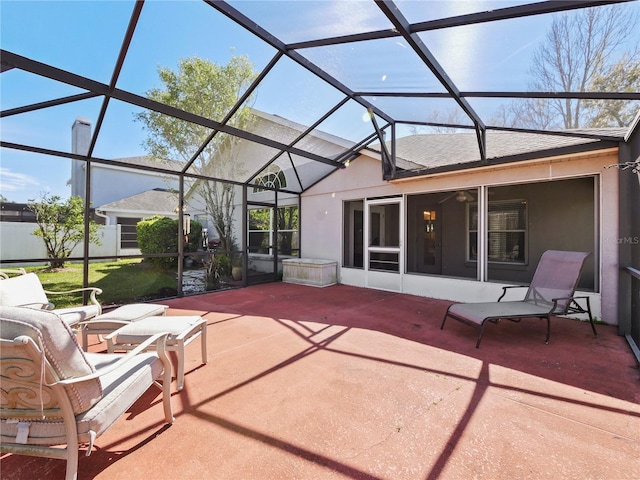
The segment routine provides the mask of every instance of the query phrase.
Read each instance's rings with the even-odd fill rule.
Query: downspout
[[[183,269],[184,261],[185,239],[185,234],[183,226],[184,224],[184,214],[185,216],[184,207],[184,174],[181,173],[179,179],[178,225],[178,241],[177,278],[177,289],[178,297],[183,297]]]
[[[110,226],[110,217],[108,216],[100,210],[95,209],[94,214],[97,216],[105,219],[105,221],[104,225],[106,226]]]

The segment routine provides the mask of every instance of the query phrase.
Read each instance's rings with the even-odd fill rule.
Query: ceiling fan
[[[462,203],[467,202],[471,202],[475,201],[475,197],[465,190],[460,190],[455,192],[448,194],[439,201],[438,200],[438,204],[442,204],[450,199],[455,198],[458,202]]]

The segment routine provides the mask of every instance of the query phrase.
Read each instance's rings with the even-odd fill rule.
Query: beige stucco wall
[[[373,158],[363,156],[352,162],[348,168],[336,172],[303,194],[301,201],[301,238],[302,256],[334,260],[338,262],[340,283],[365,286],[363,271],[342,268],[342,201],[375,197],[476,188],[480,185],[492,186],[563,179],[598,174],[600,193],[595,203],[599,207],[600,261],[599,293],[590,293],[594,314],[607,323],[617,324],[618,256],[617,240],[619,236],[618,213],[618,169],[606,169],[605,166],[617,163],[617,149],[609,149],[579,155],[555,157],[509,165],[479,168],[464,172],[455,172],[391,182],[382,181],[380,162]],[[500,284],[405,273],[402,280],[402,292],[457,301],[481,301],[497,297],[501,291]]]

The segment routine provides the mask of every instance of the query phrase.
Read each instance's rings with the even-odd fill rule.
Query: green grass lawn
[[[175,272],[171,271],[161,270],[143,263],[140,259],[126,259],[118,261],[95,263],[89,263],[89,286],[101,288],[104,292],[96,297],[103,306],[123,304],[171,296],[175,295],[177,285]],[[45,267],[30,267],[26,269],[37,274],[46,290],[55,292],[82,288],[83,272],[82,264],[66,263],[63,269],[50,271]],[[82,293],[79,294],[49,295],[49,299],[58,308],[82,304]]]

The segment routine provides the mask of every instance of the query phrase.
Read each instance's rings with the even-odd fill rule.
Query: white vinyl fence
[[[47,258],[46,248],[42,239],[33,235],[37,227],[35,223],[0,222],[0,263],[10,260]],[[101,226],[98,231],[101,245],[91,244],[89,250],[90,256],[117,256],[121,254],[120,245],[120,225],[112,225],[110,226]],[[83,257],[83,246],[81,242],[73,251],[72,257]]]

